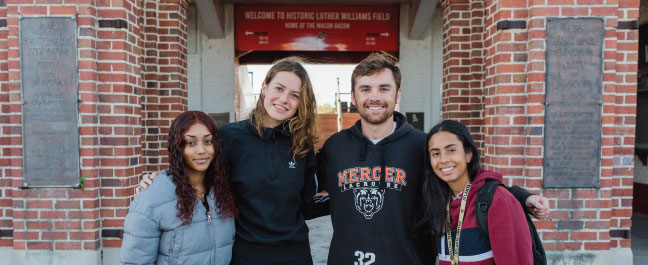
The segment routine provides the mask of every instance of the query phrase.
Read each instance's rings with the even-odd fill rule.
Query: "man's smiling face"
[[[400,102],[401,93],[400,88],[396,86],[393,74],[390,69],[385,69],[367,76],[358,76],[355,81],[356,86],[352,94],[352,102],[356,105],[361,118],[365,121],[371,124],[382,124],[388,121],[391,123],[396,104]]]

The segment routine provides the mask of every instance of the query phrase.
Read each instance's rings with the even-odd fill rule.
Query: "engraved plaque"
[[[544,188],[599,187],[601,140],[601,100],[604,24],[601,18],[547,18],[546,89],[544,169]]]
[[[24,187],[63,187],[78,186],[79,178],[79,155],[77,70],[76,21],[75,17],[20,17],[20,60],[23,109],[23,145]]]
[[[216,123],[218,127],[219,127],[225,124],[230,123],[230,113],[228,112],[219,112],[217,113],[208,113],[208,116],[213,119]]]
[[[407,112],[406,115],[407,122],[411,125],[416,129],[423,131],[424,129],[424,113],[422,112]]]

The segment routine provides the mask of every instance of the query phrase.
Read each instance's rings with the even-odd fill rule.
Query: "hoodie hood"
[[[403,137],[413,130],[415,129],[405,121],[407,120],[404,115],[400,113],[395,111],[393,114],[393,119],[396,123],[396,128],[393,133],[389,135],[376,144],[376,146],[385,147],[389,143],[397,140]],[[368,150],[368,146],[374,144],[362,133],[361,124],[361,120],[358,120],[349,130],[351,134],[363,143],[364,145],[363,151],[360,154],[359,161],[365,161]]]
[[[268,128],[264,127],[262,130],[263,135],[260,135],[261,138],[265,140],[269,140],[273,139],[276,135],[282,135],[287,138],[291,137],[290,136],[289,125],[288,119],[280,124],[273,128]],[[255,126],[253,117],[251,117],[246,123],[247,128],[253,133],[259,135]]]
[[[393,114],[393,120],[397,123],[396,128],[393,133],[389,135],[379,142],[377,145],[386,144],[389,142],[399,139],[406,135],[412,130],[414,130],[414,128],[406,122],[406,119],[404,115],[400,113],[395,111]],[[372,143],[362,132],[361,124],[361,120],[358,120],[350,129],[351,133],[356,137],[367,143]]]
[[[405,136],[414,129],[412,126],[407,123],[405,117],[400,113],[395,111],[393,115],[393,119],[396,123],[396,128],[394,132],[384,138],[376,144],[374,148],[380,153],[380,160],[381,172],[385,172],[385,154],[389,147],[389,143],[396,141]],[[374,144],[362,133],[361,124],[361,120],[358,120],[349,130],[353,136],[363,143],[363,145],[357,161],[365,161],[367,158],[367,154],[369,151],[369,146]],[[381,178],[379,189],[384,190],[386,184],[384,178]]]
[[[480,169],[472,183],[472,186],[477,189],[482,187],[487,179],[490,179],[495,180],[501,182],[503,181],[503,175],[500,173],[488,170],[486,170]],[[472,192],[472,187],[471,190]]]

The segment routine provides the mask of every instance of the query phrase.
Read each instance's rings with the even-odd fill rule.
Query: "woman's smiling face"
[[[189,166],[191,173],[204,173],[209,167],[214,157],[214,145],[212,141],[213,135],[205,125],[199,123],[195,123],[184,133],[183,137],[185,142],[184,152],[184,156],[188,166]]]
[[[282,71],[277,73],[266,85],[264,82],[262,89],[262,93],[264,93],[264,100],[263,104],[267,114],[262,123],[264,127],[272,128],[277,126],[286,120],[292,118],[295,114],[299,106],[299,100],[301,91],[302,83],[301,79],[294,73],[285,71]]]
[[[441,179],[452,187],[453,185],[464,186],[468,182],[469,178],[467,167],[472,158],[472,152],[466,153],[462,143],[455,134],[445,131],[441,131],[431,136],[429,143],[429,154],[431,166],[435,174]]]

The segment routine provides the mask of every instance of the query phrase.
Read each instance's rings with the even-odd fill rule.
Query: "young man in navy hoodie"
[[[382,264],[434,264],[434,248],[431,236],[414,229],[421,210],[421,189],[424,173],[426,134],[411,127],[402,114],[394,111],[401,98],[400,80],[401,76],[400,69],[391,58],[380,54],[371,54],[354,69],[352,76],[352,101],[361,117],[351,128],[340,131],[329,138],[318,153],[318,178],[323,187],[329,193],[333,235],[329,251],[328,264],[355,264],[359,265]],[[545,217],[548,211],[546,199],[523,191],[516,197],[527,204],[540,217]],[[384,179],[381,172],[386,172]]]

